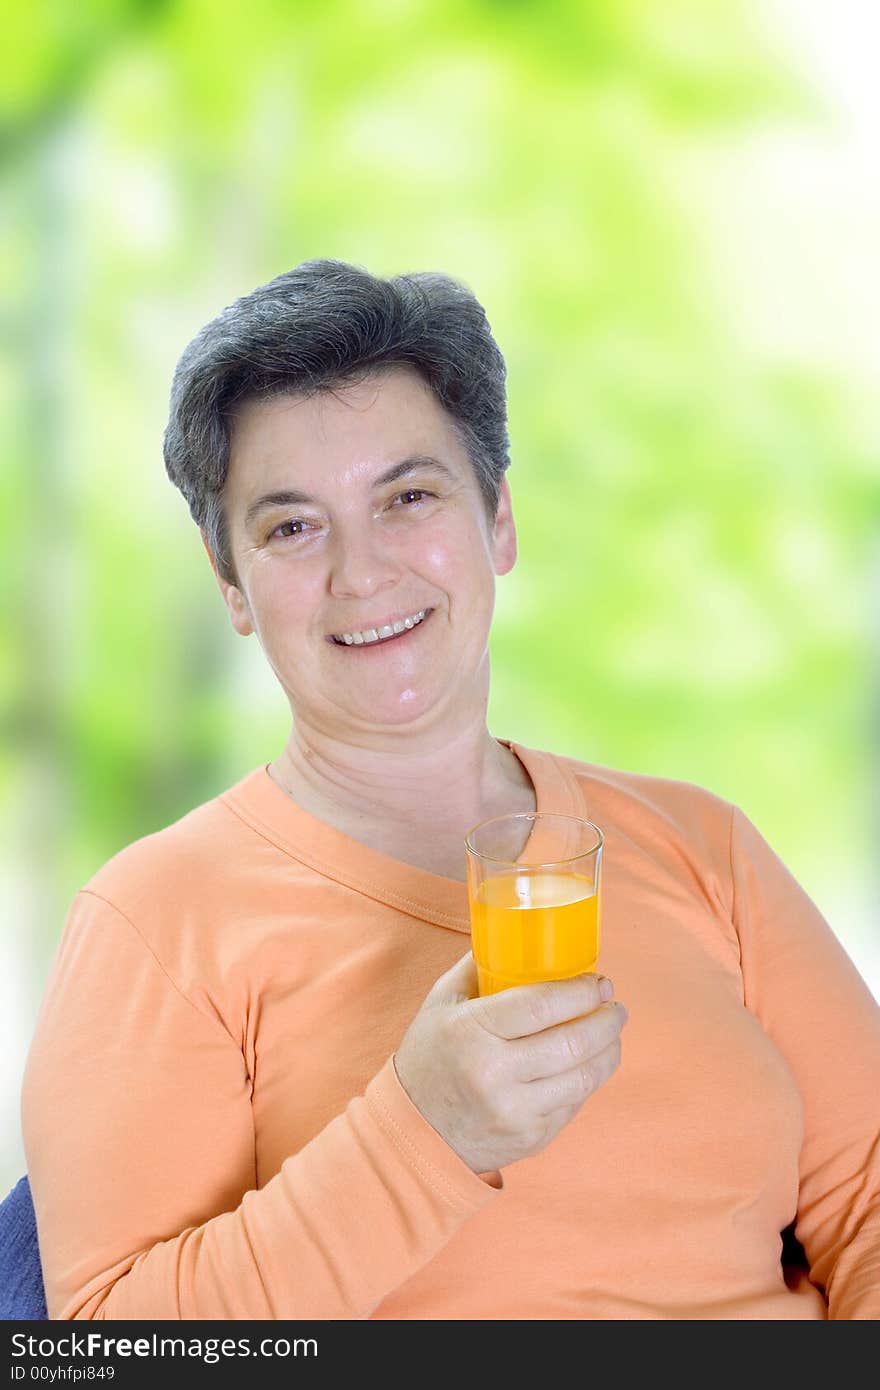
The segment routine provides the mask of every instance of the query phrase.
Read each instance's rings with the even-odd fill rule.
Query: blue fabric
[[[47,1313],[34,1210],[28,1178],[25,1174],[15,1185],[0,1204],[0,1320],[47,1320]]]

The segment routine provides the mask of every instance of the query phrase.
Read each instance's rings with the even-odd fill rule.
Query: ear
[[[514,566],[517,556],[517,542],[515,522],[513,515],[511,494],[508,480],[504,476],[499,495],[499,502],[493,529],[493,543],[496,574],[500,576],[508,573]]]
[[[219,588],[228,611],[233,628],[242,636],[249,636],[254,630],[246,598],[239,589],[224,579],[219,572],[216,560],[204,531],[200,530],[200,534]]]

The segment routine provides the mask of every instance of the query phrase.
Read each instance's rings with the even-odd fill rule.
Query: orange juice
[[[564,978],[593,970],[598,959],[600,930],[598,904],[599,898],[594,882],[583,875],[521,870],[484,878],[470,898],[473,951],[478,970],[480,996],[512,986],[539,981]]]

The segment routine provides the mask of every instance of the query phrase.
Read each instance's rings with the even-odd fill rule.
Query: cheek
[[[316,567],[279,563],[272,563],[255,569],[249,586],[252,609],[260,629],[269,632],[279,627],[287,630],[294,626],[305,626],[323,591],[323,573]]]
[[[459,586],[469,576],[474,584],[474,600],[478,598],[477,584],[484,574],[491,585],[494,573],[486,547],[485,538],[478,529],[437,528],[428,536],[423,538],[418,552],[421,562],[420,566],[441,588],[457,582]]]

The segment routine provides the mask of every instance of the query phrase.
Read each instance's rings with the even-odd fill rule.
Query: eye
[[[282,536],[286,528],[295,528],[286,533],[287,535],[294,536],[303,534],[308,522],[302,519],[297,518],[287,520],[278,526],[270,533],[270,537],[278,536]]]
[[[395,500],[404,502],[408,506],[416,505],[431,494],[422,489],[409,489],[399,494]]]

